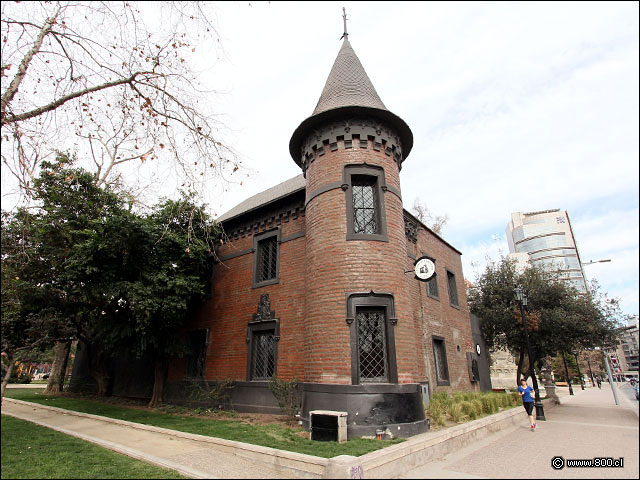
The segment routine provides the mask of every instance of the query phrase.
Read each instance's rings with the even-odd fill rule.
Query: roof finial
[[[341,38],[339,39],[343,39],[348,40],[347,25],[347,19],[345,7],[343,7],[343,16],[344,28],[344,32]]]

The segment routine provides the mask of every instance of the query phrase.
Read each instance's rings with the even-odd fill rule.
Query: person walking
[[[532,387],[527,385],[527,381],[523,378],[520,383],[518,390],[519,395],[522,397],[523,405],[525,409],[529,418],[530,424],[530,431],[533,432],[535,431],[536,424],[533,417],[533,411],[534,405],[535,393]]]
[[[597,377],[597,384],[599,389],[601,389],[601,378],[599,377]]]

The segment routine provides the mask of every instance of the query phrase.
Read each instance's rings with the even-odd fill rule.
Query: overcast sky
[[[341,45],[343,6],[347,8],[349,39],[385,106],[406,121],[414,133],[414,146],[401,171],[402,193],[406,210],[419,198],[436,215],[449,215],[442,237],[462,252],[464,276],[472,282],[487,260],[508,253],[505,230],[512,212],[566,209],[570,215],[582,261],[611,259],[611,263],[598,263],[585,267],[586,279],[596,278],[611,296],[620,297],[624,312],[638,315],[639,161],[639,2],[498,3],[446,2],[242,2],[209,3],[214,8],[223,51],[204,44],[197,47],[203,87],[219,92],[210,99],[216,113],[229,129],[223,140],[236,151],[244,167],[225,191],[213,184],[207,199],[214,215],[220,215],[248,197],[302,173],[289,155],[288,143],[295,128],[313,112]],[[165,195],[175,197],[174,183],[167,177]],[[3,209],[7,199],[3,169]],[[155,9],[144,14],[153,18]]]
[[[288,143],[295,128],[312,113],[342,42],[342,6],[347,8],[349,39],[384,104],[408,123],[414,133],[414,146],[401,171],[403,200],[408,210],[417,196],[434,213],[450,216],[442,236],[462,252],[464,275],[472,282],[489,257],[495,259],[508,252],[505,229],[512,212],[560,208],[569,211],[582,261],[611,259],[610,263],[585,266],[586,279],[596,278],[610,295],[620,297],[625,313],[638,314],[638,266],[639,54],[638,3],[562,3],[270,2],[241,2],[218,5],[217,16],[226,58],[212,58],[204,83],[223,93],[215,102],[233,133],[229,138],[248,171],[242,185],[232,185],[226,193],[211,199],[211,207],[220,215],[244,199],[301,173],[288,153]]]

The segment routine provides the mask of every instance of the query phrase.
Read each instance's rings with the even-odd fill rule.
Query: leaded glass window
[[[277,277],[278,245],[278,239],[275,235],[259,241],[257,247],[257,252],[258,257],[256,267],[256,283],[258,283],[274,279]]]
[[[433,337],[433,347],[435,363],[436,375],[437,380],[438,384],[445,383],[449,383],[448,363],[447,365],[446,351],[445,344],[443,339]]]
[[[276,342],[274,330],[266,330],[253,333],[252,343],[251,370],[251,380],[263,380],[272,378],[275,374],[276,358]]]
[[[434,275],[426,282],[427,284],[427,292],[430,297],[434,298],[439,299],[439,293],[438,288],[437,279],[436,275]]]
[[[451,272],[447,270],[447,276],[448,290],[450,302],[451,305],[458,307],[459,305],[457,290],[455,275]]]
[[[357,323],[358,341],[359,375],[361,382],[384,382],[388,381],[388,369],[386,337],[386,329],[385,318],[383,309],[358,309],[356,316]]]
[[[353,223],[354,233],[359,234],[374,234],[378,233],[378,221],[376,195],[375,190],[376,184],[375,179],[368,177],[354,177],[352,184],[353,202]]]

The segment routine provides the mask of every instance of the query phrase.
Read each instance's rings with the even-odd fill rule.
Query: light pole
[[[518,285],[515,289],[515,297],[519,304],[524,330],[527,347],[529,361],[530,373],[532,379],[535,395],[536,420],[545,421],[544,408],[540,397],[538,385],[535,373],[533,356],[532,355],[528,332],[528,328],[524,313],[524,307],[526,307],[528,302],[527,296],[522,287]]]
[[[616,405],[619,405],[619,402],[616,390],[613,381],[607,355],[605,351],[605,348],[603,344],[602,349],[602,353],[605,364],[609,382],[614,398]],[[590,265],[596,263],[603,263],[610,262],[612,259],[603,259],[596,261],[590,261],[586,263],[581,263],[581,267],[583,266]],[[584,277],[584,271],[583,273],[583,279]],[[585,284],[586,286],[586,279]]]

